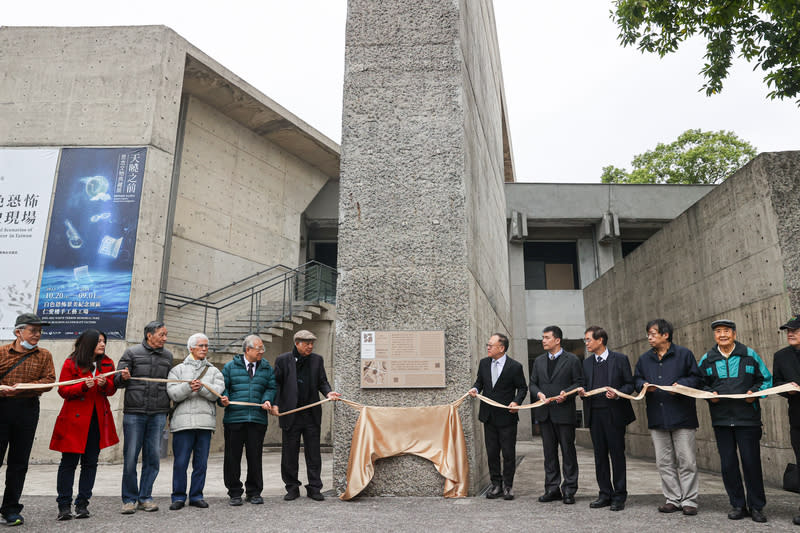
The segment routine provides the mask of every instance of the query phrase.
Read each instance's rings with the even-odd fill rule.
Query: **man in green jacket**
[[[263,342],[258,335],[248,335],[243,342],[243,354],[236,355],[233,360],[227,363],[222,370],[225,386],[221,403],[226,407],[223,422],[225,443],[223,468],[224,480],[230,500],[229,506],[242,506],[242,493],[246,495],[246,500],[252,504],[264,504],[261,495],[263,487],[262,464],[262,446],[268,423],[267,412],[275,398],[276,384],[273,371],[268,361],[262,359],[264,351]],[[243,488],[240,478],[241,472],[241,458],[243,448],[245,449],[247,465],[247,477]],[[261,404],[260,407],[229,404],[237,401]]]

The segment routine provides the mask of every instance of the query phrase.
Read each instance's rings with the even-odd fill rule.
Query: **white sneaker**
[[[121,514],[133,514],[136,512],[136,508],[135,503],[132,502],[122,503]]]

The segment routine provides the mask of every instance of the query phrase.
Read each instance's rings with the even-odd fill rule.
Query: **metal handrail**
[[[161,290],[159,304],[163,316],[168,308],[176,313],[171,319],[177,326],[169,326],[179,334],[200,329],[209,336],[215,350],[226,349],[245,335],[231,334],[223,338],[223,332],[236,331],[237,323],[247,322],[248,334],[262,332],[270,327],[291,317],[298,303],[317,302],[335,303],[337,270],[315,261],[293,268],[282,265],[276,265],[198,297],[187,296]],[[286,269],[281,272],[213,300],[208,297],[238,286],[278,269]],[[224,342],[233,335],[233,341]],[[269,310],[264,308],[271,305]]]

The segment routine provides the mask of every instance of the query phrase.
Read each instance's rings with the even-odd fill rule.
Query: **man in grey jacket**
[[[188,505],[204,509],[209,507],[203,496],[211,436],[216,427],[216,401],[218,397],[212,391],[221,394],[225,387],[223,375],[207,358],[209,347],[208,337],[202,333],[196,333],[189,338],[187,344],[190,353],[182,363],[173,367],[169,374],[169,379],[191,381],[167,384],[167,393],[175,405],[170,421],[170,428],[173,440],[173,478],[170,510],[178,510],[184,507],[187,497],[187,470],[190,457],[193,456],[191,482]]]
[[[133,377],[155,378],[166,379],[172,366],[173,354],[164,348],[167,338],[167,329],[162,321],[152,321],[144,327],[144,341],[140,344],[126,349],[119,361],[118,368],[121,372],[114,377],[114,385],[119,389],[125,388],[123,424],[124,442],[123,449],[122,514],[133,514],[138,509],[150,512],[157,511],[158,507],[152,500],[152,488],[159,471],[160,461],[160,443],[170,405],[165,383],[129,379]],[[142,455],[142,466],[141,481],[137,479],[137,464],[140,451]]]

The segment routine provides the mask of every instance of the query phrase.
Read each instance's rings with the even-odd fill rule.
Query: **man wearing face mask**
[[[22,493],[28,466],[28,462],[39,418],[39,395],[51,389],[38,389],[34,390],[0,390],[0,465],[5,458],[6,468],[5,490],[0,511],[6,525],[14,526],[23,524],[24,520],[20,513],[23,507],[19,502]],[[38,383],[42,384],[55,382],[55,372],[51,352],[38,346],[43,326],[49,325],[34,314],[28,313],[17,316],[14,332],[16,338],[13,343],[0,347],[0,385],[14,386],[20,383]]]

